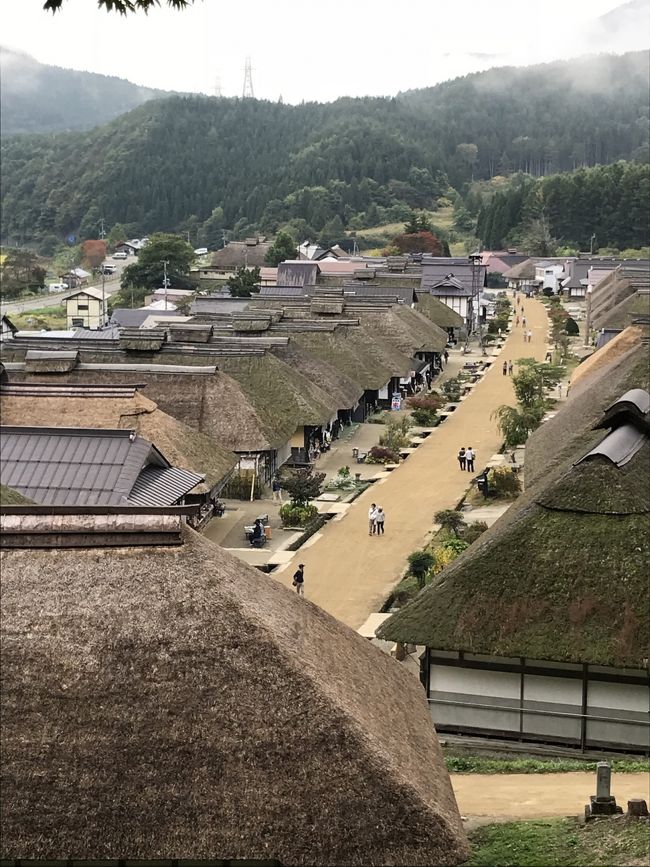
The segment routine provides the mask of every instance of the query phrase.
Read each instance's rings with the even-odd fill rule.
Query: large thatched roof
[[[419,292],[417,296],[417,303],[416,308],[440,328],[460,328],[464,327],[464,320],[459,313],[453,310],[447,305],[427,292]]]
[[[457,865],[469,855],[463,830],[421,685],[394,661],[320,609],[187,529],[181,547],[68,550],[15,550],[2,552],[2,771],[3,775],[2,848],[3,858],[152,858],[172,855],[196,859],[276,859],[284,865]]]
[[[0,390],[0,414],[4,424],[14,425],[103,428],[109,429],[120,428],[136,430],[139,435],[151,441],[173,465],[190,470],[199,471],[206,476],[206,484],[198,486],[195,491],[210,489],[226,478],[235,466],[237,459],[233,453],[219,446],[212,437],[197,431],[160,410],[155,402],[134,390],[130,396],[85,396],[82,389],[77,389],[79,396],[74,396],[74,391],[58,396],[48,396],[48,386],[41,388],[41,394],[33,395],[29,387],[17,386],[6,391]]]
[[[526,492],[500,520],[411,603],[388,620],[377,633],[381,638],[425,644],[440,650],[455,650],[501,656],[588,663],[641,668],[650,655],[650,611],[647,604],[647,565],[650,560],[650,442],[646,420],[639,428],[641,448],[626,462],[619,463],[600,453],[573,465],[603,439],[603,432],[590,430],[592,419],[583,413],[582,446],[577,429],[568,436],[573,450],[557,461],[546,477]],[[605,435],[611,457],[614,434]]]

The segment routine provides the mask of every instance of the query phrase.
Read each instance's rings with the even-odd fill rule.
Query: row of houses
[[[161,316],[155,327],[123,326],[100,332],[81,329],[69,332],[16,333],[2,341],[2,357],[8,384],[15,388],[48,385],[63,389],[138,387],[138,400],[149,399],[157,410],[210,440],[214,446],[235,455],[241,469],[253,467],[262,482],[268,482],[281,465],[306,463],[310,445],[323,438],[325,430],[336,435],[343,425],[365,420],[375,409],[389,406],[394,394],[411,392],[415,383],[434,378],[440,370],[449,332],[432,320],[462,324],[456,315],[432,297],[414,307],[399,303],[396,297],[349,298],[340,290],[327,290],[306,298],[259,298],[247,307],[224,310],[220,298],[197,298],[191,317]],[[224,473],[205,490],[206,499],[212,498],[233,468],[224,464]],[[190,459],[188,467],[205,472],[205,464]]]
[[[504,278],[508,283],[508,287],[514,291],[529,292],[539,292],[546,289],[555,294],[561,295],[571,300],[583,300],[603,280],[619,268],[650,273],[650,259],[628,259],[624,260],[614,257],[601,257],[585,255],[577,258],[527,258],[502,272]]]

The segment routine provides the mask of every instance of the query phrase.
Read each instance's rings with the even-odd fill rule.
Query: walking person
[[[506,376],[508,372],[508,365],[507,361],[504,360],[502,368],[503,375]]]
[[[384,530],[385,514],[383,508],[378,505],[376,513],[376,531],[377,535],[384,535]]]
[[[467,469],[468,472],[474,472],[474,463],[476,455],[475,451],[474,451],[471,446],[465,450],[465,454]]]
[[[518,328],[520,320],[519,319],[519,315],[517,315],[516,318],[516,325]]]
[[[508,374],[511,375],[513,374],[513,362],[510,360],[508,363]]]
[[[304,595],[304,564],[299,564],[298,569],[294,574],[293,579],[293,585],[296,589],[297,595]]]
[[[528,343],[530,343],[532,339],[533,334],[532,330],[529,329],[527,333],[527,339]]]
[[[368,515],[369,527],[369,535],[373,535],[376,531],[377,507],[375,503],[372,503],[369,509]]]
[[[281,483],[279,478],[276,474],[273,479],[272,484],[272,497],[273,501],[283,503],[282,494],[282,490]]]
[[[459,462],[460,468],[464,472],[466,468],[466,450],[462,446],[458,453],[457,458]]]
[[[447,365],[448,364],[449,354],[447,350],[448,349],[445,349],[443,354],[444,356],[445,365]]]
[[[526,328],[527,321],[525,315],[522,315],[522,327]]]

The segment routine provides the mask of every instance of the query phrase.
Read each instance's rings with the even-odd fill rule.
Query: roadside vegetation
[[[542,774],[583,771],[596,771],[597,761],[568,758],[502,757],[494,757],[446,754],[445,759],[446,767],[450,773],[465,774]],[[621,759],[610,761],[613,773],[650,773],[650,761],[646,759]]]
[[[555,819],[501,823],[482,826],[468,835],[474,852],[466,863],[467,867],[550,867],[589,865],[614,865],[621,867],[628,865],[646,865],[650,859],[650,827],[646,821],[620,817],[581,824],[576,819]]]

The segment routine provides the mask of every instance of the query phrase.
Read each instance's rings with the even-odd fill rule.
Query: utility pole
[[[100,219],[100,239],[102,239],[103,240],[106,234],[105,227],[105,222],[103,217],[101,218]]]
[[[483,356],[487,355],[483,340],[481,311],[480,310],[480,293],[481,289],[480,282],[481,253],[477,251],[469,256],[472,269],[472,300],[476,307],[476,319],[478,327],[479,343]]]
[[[590,241],[590,255],[593,255],[593,252],[594,244],[597,236],[594,232],[591,236]]]
[[[103,262],[101,266],[102,276],[102,309],[100,323],[100,328],[104,327],[106,323],[106,309],[105,286],[105,272]]]
[[[163,260],[164,274],[163,280],[164,296],[164,301],[165,305],[164,309],[167,310],[168,308],[168,295],[167,290],[169,283],[167,275],[167,270],[168,260]]]

